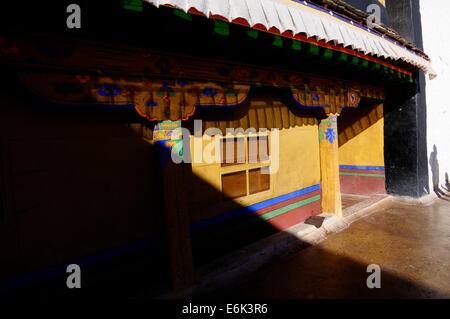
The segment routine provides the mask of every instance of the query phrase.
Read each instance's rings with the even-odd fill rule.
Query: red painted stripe
[[[356,176],[340,175],[341,193],[346,194],[368,195],[379,194],[386,194],[385,183],[385,178],[374,177]]]
[[[291,204],[311,197],[321,194],[321,190],[317,190],[303,195],[278,203],[274,205],[263,208],[252,213],[253,214],[257,216],[262,215],[269,212],[274,210]]]
[[[340,172],[357,173],[361,173],[378,174],[383,174],[386,172],[383,170],[373,170],[355,169],[342,169],[341,167]]]
[[[309,204],[295,209],[294,209],[286,213],[268,220],[267,223],[276,228],[280,230],[283,230],[297,224],[302,222],[311,216],[320,214],[322,211],[321,200]]]

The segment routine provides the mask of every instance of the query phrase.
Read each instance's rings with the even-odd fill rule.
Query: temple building
[[[392,125],[392,121],[401,121],[393,109],[416,94],[418,74],[436,76],[427,55],[384,23],[340,0],[235,0],[125,0],[121,1],[80,1],[78,7],[66,12],[69,3],[45,9],[47,19],[40,19],[30,10],[19,19],[5,18],[0,33],[0,61],[2,69],[0,96],[0,255],[2,267],[0,286],[7,290],[65,275],[65,265],[75,263],[88,268],[107,261],[139,259],[151,281],[168,281],[176,291],[194,284],[196,269],[224,255],[302,222],[324,212],[342,216],[341,194],[370,195],[390,193],[417,196],[398,183],[403,171],[401,156],[419,156],[414,153],[403,152],[399,137],[410,133]],[[20,11],[17,5],[11,4],[11,13]],[[390,157],[396,148],[403,154]],[[379,3],[385,17],[384,0]]]

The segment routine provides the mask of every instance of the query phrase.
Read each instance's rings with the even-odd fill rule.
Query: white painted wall
[[[437,149],[437,160],[439,164],[439,184],[445,186],[445,180],[444,176],[446,172],[450,175],[450,22],[450,0],[420,0],[420,10],[422,23],[424,51],[430,56],[432,64],[438,75],[438,77],[433,80],[426,79],[427,119],[427,133],[428,155],[430,160],[434,144]],[[433,195],[433,185],[431,168],[429,163],[430,190]]]

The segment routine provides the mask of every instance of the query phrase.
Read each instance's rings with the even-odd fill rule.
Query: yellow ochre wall
[[[384,166],[384,145],[383,128],[384,124],[383,115],[383,104],[371,106],[361,106],[357,109],[345,109],[338,119],[339,145],[339,165],[370,166]]]
[[[155,168],[158,164],[153,146],[141,138],[151,136],[135,119],[134,109],[126,112],[105,108],[100,112],[50,106],[34,99],[0,77],[3,87],[0,91],[0,192],[4,207],[0,220],[0,281],[68,262],[75,259],[157,236],[161,228],[160,218],[161,214],[159,190],[160,179]],[[152,265],[161,264],[161,268],[167,267],[162,259],[156,258]]]
[[[208,164],[204,163],[192,163],[193,179],[190,184],[191,188],[189,199],[191,222],[202,220],[218,215],[243,206],[247,206],[314,185],[320,184],[320,170],[318,128],[317,120],[310,114],[295,114],[285,105],[273,95],[258,94],[250,99],[246,106],[239,106],[239,108],[248,108],[248,110],[243,110],[241,115],[237,115],[229,121],[215,121],[202,119],[204,127],[216,127],[224,129],[224,127],[242,128],[255,127],[257,131],[259,127],[267,127],[269,131],[269,140],[271,144],[270,128],[279,128],[279,170],[270,176],[271,190],[223,202],[221,195],[221,172],[240,171],[238,165],[221,168],[219,163]],[[191,135],[191,156],[193,156],[194,139]],[[204,136],[203,150],[210,140],[206,141]],[[269,154],[273,154],[271,147]],[[250,163],[245,165],[252,167]]]

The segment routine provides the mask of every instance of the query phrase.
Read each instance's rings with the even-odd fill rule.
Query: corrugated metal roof
[[[398,61],[402,61],[421,69],[433,79],[436,75],[427,56],[421,53],[418,49],[397,40],[390,36],[356,22],[352,19],[327,8],[321,7],[310,2],[297,0],[172,0],[144,0],[156,6],[165,5],[180,9],[187,13],[193,11],[209,18],[221,18],[229,22],[249,25],[249,27],[274,31],[282,35],[291,34],[295,37],[297,35],[303,35],[325,42],[329,42],[358,51],[370,56]],[[340,2],[340,6],[349,11],[352,6]],[[337,3],[337,0],[331,0]]]

